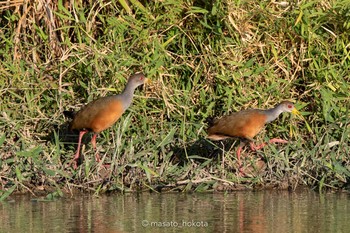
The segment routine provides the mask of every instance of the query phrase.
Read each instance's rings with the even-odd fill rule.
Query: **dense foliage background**
[[[294,188],[301,184],[320,188],[347,189],[350,172],[349,152],[350,62],[350,4],[348,0],[300,1],[245,1],[233,0],[203,1],[199,0],[141,1],[133,0],[63,1],[38,0],[30,1],[0,1],[0,151],[0,182],[3,199],[14,191],[48,192],[57,196],[77,188],[96,192],[117,190],[128,191],[149,189],[154,190],[224,190],[266,187]],[[85,161],[76,172],[69,165],[76,148],[76,134],[67,131],[67,121],[61,112],[65,110],[78,110],[83,104],[101,96],[119,93],[124,88],[128,75],[141,70],[154,82],[137,91],[133,105],[113,127],[101,133],[98,139],[98,149],[105,162],[111,163],[111,167],[106,169],[94,161],[94,152],[88,142],[83,150]],[[293,100],[306,120],[292,118],[287,114],[270,124],[255,138],[259,143],[275,136],[291,140],[288,145],[271,145],[257,152],[244,150],[244,164],[247,177],[238,176],[235,152],[240,140],[232,140],[215,144],[205,139],[206,118],[225,114],[247,108],[268,108],[283,100]]]

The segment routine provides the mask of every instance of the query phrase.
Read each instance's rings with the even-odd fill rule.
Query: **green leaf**
[[[5,139],[5,134],[3,134],[0,138],[0,146],[4,143]]]
[[[50,176],[52,176],[56,175],[56,171],[54,170],[49,169],[42,167],[44,168],[42,168],[45,173]]]
[[[17,179],[21,182],[22,182],[24,178],[21,172],[21,171],[18,166],[16,166],[15,171]]]
[[[191,7],[191,11],[190,9],[187,13],[191,13],[196,14],[196,13],[207,14],[209,13],[209,11],[205,9],[198,7]]]
[[[248,68],[254,65],[255,61],[255,58],[252,58],[246,62],[243,67],[244,68]]]
[[[151,175],[156,176],[154,177],[159,177],[159,175],[155,172],[146,166],[142,165],[143,164],[138,164],[138,166],[144,170],[146,174],[148,180],[151,181]]]
[[[168,144],[173,140],[175,132],[176,132],[176,127],[172,128],[165,138],[158,144],[156,148],[159,148],[164,146]]]
[[[18,186],[14,185],[13,186],[4,192],[2,194],[0,197],[0,202],[4,201],[5,199],[11,195],[16,188]]]

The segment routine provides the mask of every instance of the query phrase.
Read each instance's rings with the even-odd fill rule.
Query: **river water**
[[[257,192],[209,193],[194,193],[190,194],[178,193],[153,194],[148,193],[132,194],[118,194],[95,197],[91,195],[78,195],[72,198],[63,198],[53,201],[42,201],[29,196],[11,196],[7,201],[0,203],[0,232],[31,232],[35,233],[46,232],[164,232],[265,232],[350,232],[350,195],[345,193],[339,194],[330,193],[321,195],[311,191],[296,192],[278,191],[261,191]]]

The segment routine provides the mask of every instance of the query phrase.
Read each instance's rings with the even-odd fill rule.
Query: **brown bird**
[[[72,130],[80,130],[79,136],[77,152],[76,152],[73,160],[74,164],[74,169],[78,168],[77,167],[77,162],[79,158],[80,154],[81,141],[84,134],[90,131],[94,133],[91,142],[94,149],[96,152],[96,138],[97,134],[113,125],[121,116],[130,105],[131,105],[135,89],[139,86],[150,81],[146,78],[143,73],[136,73],[129,78],[125,88],[121,94],[117,95],[108,96],[97,99],[89,103],[76,113],[72,113],[67,111],[64,112],[65,115],[73,119],[70,123],[69,128]],[[101,161],[97,152],[95,155],[96,161]]]
[[[244,139],[240,144],[237,150],[237,157],[239,165],[241,165],[240,160],[240,156],[242,148],[246,143],[246,141],[249,141],[250,147],[253,151],[260,149],[266,145],[266,142],[256,147],[253,142],[253,137],[257,135],[264,126],[265,124],[270,122],[276,119],[281,113],[286,112],[290,112],[294,114],[299,114],[298,110],[294,106],[294,104],[288,101],[284,101],[279,104],[273,108],[265,110],[257,109],[249,109],[233,113],[229,115],[223,117],[219,119],[214,120],[213,124],[207,130],[208,134],[207,138],[215,141],[224,139],[229,138],[236,137]],[[288,141],[282,139],[274,138],[269,141],[270,144],[275,142],[282,143],[287,143]]]

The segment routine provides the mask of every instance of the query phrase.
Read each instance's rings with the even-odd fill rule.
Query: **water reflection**
[[[184,194],[180,193],[164,194],[154,194],[144,193],[136,195],[130,194],[97,197],[89,196],[82,196],[71,199],[62,199],[52,202],[42,202],[34,201],[28,196],[21,196],[0,204],[0,226],[1,232],[117,232],[179,232],[181,227],[181,232],[347,232],[350,227],[350,222],[347,215],[350,211],[349,195],[345,194],[326,194],[321,196],[313,192],[290,193],[286,192],[237,192],[228,194],[218,193],[212,194]]]

